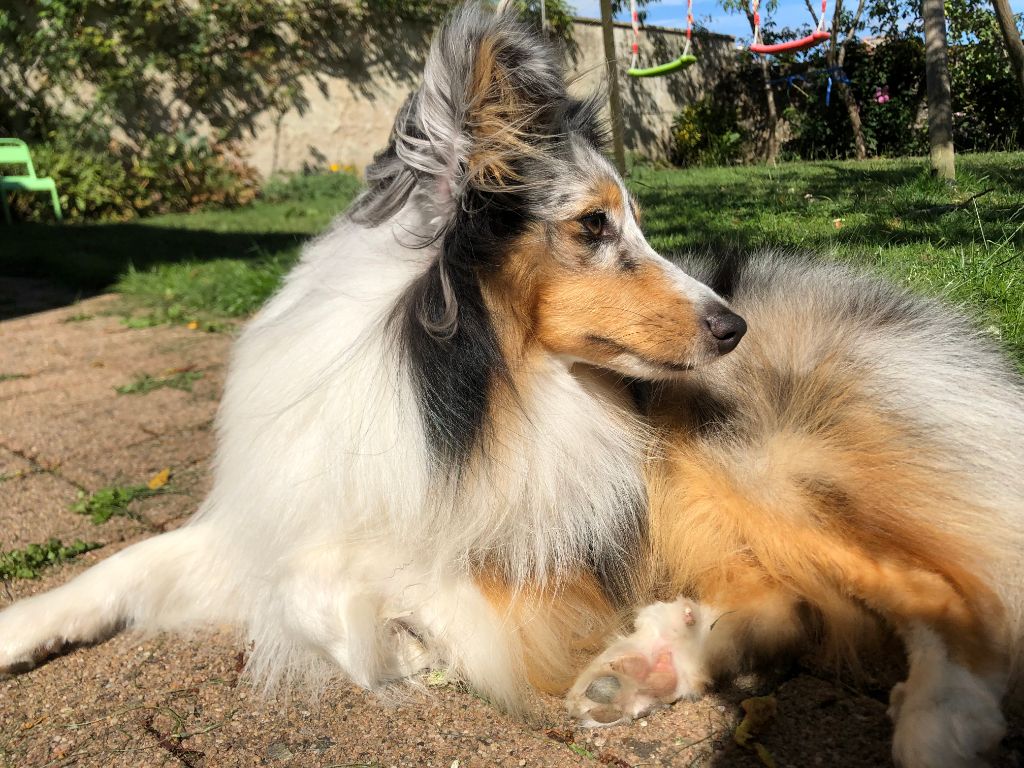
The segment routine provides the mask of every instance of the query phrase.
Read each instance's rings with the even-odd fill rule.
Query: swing
[[[818,45],[831,38],[831,33],[825,29],[827,5],[827,0],[822,0],[821,16],[817,27],[810,35],[791,41],[768,45],[762,42],[760,32],[759,0],[753,0],[754,35],[753,44],[749,47],[752,53],[764,55],[771,55],[790,52],[796,52],[808,49]]]
[[[640,30],[635,0],[630,0],[631,14],[634,37],[630,67],[627,71],[628,75],[635,77],[651,77],[664,75],[689,66],[697,61],[697,57],[691,53],[693,17],[692,12],[692,0],[687,1],[687,18],[686,41],[683,52],[677,59],[663,64],[647,68],[638,68],[639,52]]]

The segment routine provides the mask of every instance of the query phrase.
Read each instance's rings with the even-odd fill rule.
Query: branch
[[[814,26],[817,27],[819,24],[819,18],[816,13],[812,0],[805,0],[805,4],[808,10],[811,15],[814,22]]]
[[[857,10],[852,20],[851,25],[846,34],[843,44],[845,46],[853,37],[859,24],[859,22],[865,6],[865,0],[859,0]]]

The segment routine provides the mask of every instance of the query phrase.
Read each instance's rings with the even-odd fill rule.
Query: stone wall
[[[421,65],[422,56],[413,56],[404,71],[382,70],[360,78],[358,84],[342,77],[324,77],[320,83],[305,82],[303,108],[276,115],[265,114],[258,120],[254,134],[243,139],[242,147],[249,161],[264,175],[301,170],[306,167],[351,166],[361,172],[379,149],[386,144],[394,116],[408,94]],[[693,49],[700,61],[686,70],[658,78],[633,79],[625,74],[632,38],[630,26],[616,24],[615,41],[621,63],[620,76],[627,150],[655,159],[665,159],[671,119],[681,107],[704,94],[734,62],[734,39],[726,36],[709,34],[694,35]],[[570,68],[573,92],[582,95],[603,86],[605,76],[602,35],[600,21],[577,18],[574,31],[578,50]],[[649,27],[642,33],[641,66],[669,61],[679,55],[686,38],[680,30]]]

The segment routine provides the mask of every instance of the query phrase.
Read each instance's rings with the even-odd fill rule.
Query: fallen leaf
[[[42,723],[46,719],[45,715],[33,721],[28,721],[22,724],[21,730],[25,731],[29,730]]]
[[[146,486],[151,490],[155,491],[166,485],[170,476],[170,467],[165,467],[165,468],[151,477]]]
[[[544,730],[544,734],[551,739],[567,745],[572,744],[574,740],[574,732],[570,729],[549,728]]]
[[[772,695],[763,697],[754,697],[743,700],[740,705],[744,712],[744,718],[734,731],[733,737],[735,742],[740,746],[755,752],[762,763],[769,768],[775,768],[775,763],[770,753],[765,746],[756,740],[755,734],[775,717],[777,712],[777,701]]]
[[[195,330],[199,328],[199,323],[196,321],[192,321],[187,324],[187,328],[191,330]]]

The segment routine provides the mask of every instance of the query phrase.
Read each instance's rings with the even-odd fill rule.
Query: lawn
[[[653,245],[662,251],[729,246],[795,249],[868,266],[920,292],[942,295],[967,307],[992,334],[999,336],[1024,369],[1024,153],[963,155],[958,160],[958,184],[953,188],[930,178],[921,159],[794,163],[777,166],[674,170],[636,166],[629,182],[642,204],[646,231]],[[263,199],[241,210],[162,216],[131,223],[64,227],[24,226],[13,229],[13,248],[5,248],[3,273],[52,275],[85,291],[113,287],[132,301],[143,322],[210,320],[248,315],[267,297],[296,258],[302,241],[320,230],[354,198],[359,186],[350,176],[334,175],[271,185]]]

